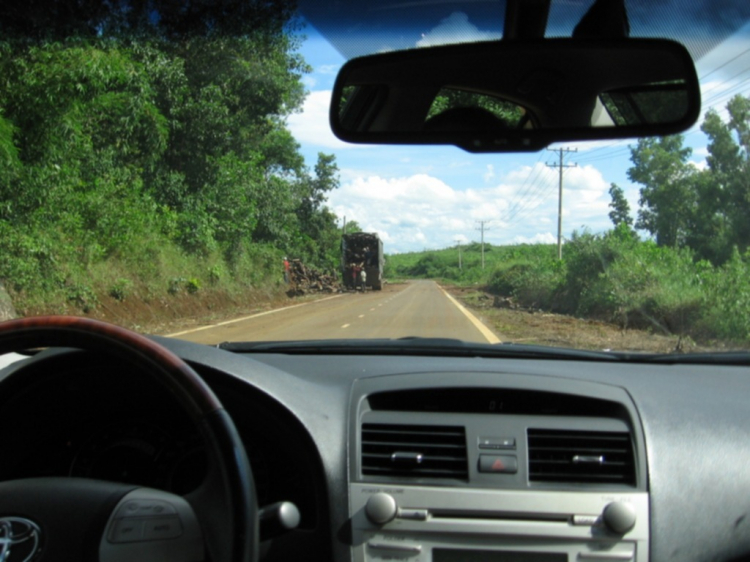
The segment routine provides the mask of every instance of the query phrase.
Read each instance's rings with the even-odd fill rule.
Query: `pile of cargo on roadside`
[[[306,266],[300,259],[294,259],[289,262],[289,289],[286,293],[290,296],[300,296],[313,293],[333,293],[342,291],[340,282],[335,274],[325,273],[311,267]]]

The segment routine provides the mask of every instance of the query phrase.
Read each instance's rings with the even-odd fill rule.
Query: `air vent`
[[[540,482],[589,483],[602,483],[635,485],[635,466],[630,433],[617,432],[564,431],[528,429],[529,480]]]
[[[449,426],[394,425],[387,424],[362,424],[362,471],[363,475],[452,479],[468,480],[468,471],[465,431],[463,427]]]

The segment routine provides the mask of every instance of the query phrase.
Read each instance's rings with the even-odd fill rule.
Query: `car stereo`
[[[646,561],[648,557],[648,539],[649,521],[648,494],[644,492],[604,493],[589,491],[556,491],[536,490],[518,491],[417,486],[386,486],[352,483],[350,489],[353,559],[358,562],[392,561],[425,562],[503,562]]]

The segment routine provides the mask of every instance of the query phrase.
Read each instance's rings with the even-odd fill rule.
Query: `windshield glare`
[[[226,0],[201,4],[112,2],[67,8],[58,0],[43,3],[0,14],[0,318],[59,313],[92,316],[143,331],[201,342],[413,338],[448,338],[477,343],[519,343],[582,349],[664,353],[748,349],[750,340],[750,9],[744,0],[715,5],[708,0],[653,4],[639,0],[626,2],[630,36],[672,38],[685,44],[694,58],[702,90],[701,118],[691,129],[675,136],[553,145],[535,154],[475,154],[444,146],[375,146],[346,144],[332,135],[327,118],[337,69],[354,56],[457,42],[503,40],[505,2],[387,4],[363,0],[356,11],[332,2],[250,2]],[[519,128],[534,120],[526,108],[480,94],[447,89],[438,92],[425,119],[469,107],[493,112]],[[546,29],[547,37],[571,37],[594,3],[553,0]],[[598,101],[612,122],[635,118],[625,113],[641,102],[620,91]],[[344,100],[356,100],[355,89],[344,92]]]

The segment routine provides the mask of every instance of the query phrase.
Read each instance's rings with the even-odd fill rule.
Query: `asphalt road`
[[[475,317],[444,291],[433,281],[416,281],[409,283],[385,286],[383,291],[369,291],[365,293],[346,293],[261,313],[211,326],[176,333],[169,336],[207,344],[214,344],[226,341],[265,341],[352,338],[398,338],[411,336],[456,338],[467,341],[486,343],[500,340]]]

